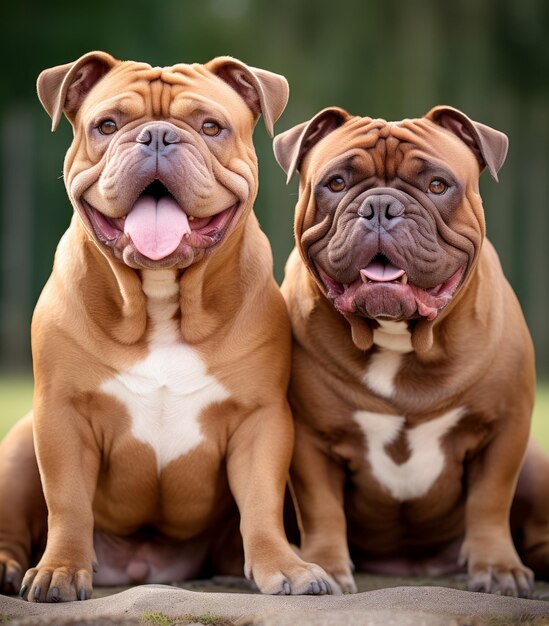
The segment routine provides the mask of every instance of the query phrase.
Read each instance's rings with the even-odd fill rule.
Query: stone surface
[[[183,588],[159,585],[138,586],[115,593],[116,589],[96,590],[94,600],[62,604],[34,604],[12,597],[0,596],[0,623],[4,620],[12,626],[41,626],[48,623],[63,626],[81,625],[92,626],[136,625],[164,626],[206,624],[213,626],[447,626],[549,626],[549,602],[537,599],[528,600],[469,592],[455,588],[436,586],[438,580],[423,581],[374,577],[359,575],[359,594],[339,596],[267,596],[254,593],[243,579],[221,578],[205,581],[192,581]],[[463,581],[455,580],[454,586],[463,585]],[[541,597],[546,593],[543,589],[537,593]],[[369,590],[374,584],[382,587]]]

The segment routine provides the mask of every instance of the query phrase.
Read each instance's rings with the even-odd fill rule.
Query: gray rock
[[[41,626],[45,624],[97,626],[150,626],[204,624],[213,626],[396,626],[549,626],[549,603],[541,600],[530,600],[476,593],[441,586],[413,585],[381,588],[342,596],[267,596],[250,592],[249,585],[237,579],[194,582],[187,585],[209,590],[193,590],[161,585],[148,585],[135,587],[87,601],[61,604],[43,604],[29,603],[14,597],[0,596],[0,624],[5,616],[10,626]],[[219,591],[225,587],[231,591]],[[366,584],[362,579],[361,589]]]

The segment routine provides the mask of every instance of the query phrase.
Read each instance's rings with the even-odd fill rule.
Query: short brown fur
[[[74,127],[74,140],[65,159],[65,183],[76,213],[59,245],[52,274],[36,306],[32,326],[35,389],[32,418],[17,424],[1,445],[0,458],[0,590],[17,592],[31,601],[58,601],[90,598],[94,575],[104,584],[166,582],[212,572],[241,573],[243,569],[264,593],[328,593],[331,582],[318,566],[303,562],[288,545],[283,529],[282,508],[293,441],[292,421],[286,398],[290,359],[290,331],[285,305],[273,278],[271,250],[251,209],[257,192],[257,162],[251,134],[261,112],[270,131],[286,104],[288,89],[284,78],[224,56],[207,63],[155,69],[143,63],[123,62],[96,51],[70,64],[44,71],[38,81],[38,93],[56,128],[63,111]],[[197,418],[202,441],[161,467],[153,447],[136,435],[127,405],[102,386],[146,359],[166,310],[168,327],[175,320],[175,346],[187,349],[204,364],[208,377],[226,390],[225,399],[206,402]],[[169,192],[166,201],[184,208],[188,220],[207,225],[185,234],[174,251],[155,259],[157,249],[140,248],[121,225],[145,189],[160,182]],[[184,363],[170,361],[159,364],[180,381],[197,374]],[[212,118],[218,123],[220,140],[205,136],[204,125]],[[189,419],[183,408],[179,420]]]
[[[514,550],[509,518],[515,486],[526,450],[535,388],[533,347],[518,301],[502,272],[496,252],[485,238],[484,214],[478,187],[479,171],[487,166],[495,178],[508,146],[505,136],[448,107],[437,107],[421,119],[390,123],[352,116],[340,108],[331,108],[275,138],[275,154],[290,178],[295,169],[300,173],[300,194],[295,213],[296,248],[289,259],[282,289],[290,312],[294,339],[290,400],[296,423],[296,444],[292,468],[292,483],[301,518],[303,556],[322,565],[348,591],[354,591],[351,558],[359,569],[385,573],[434,575],[456,570],[467,562],[470,589],[520,595],[530,593],[532,574]],[[359,412],[405,419],[400,435],[383,452],[398,468],[410,458],[409,437],[415,428],[459,408],[464,413],[441,439],[444,466],[425,494],[397,498],[377,477],[369,459],[369,440],[357,422]],[[513,514],[513,528],[523,560],[541,577],[549,577],[549,461],[531,443],[520,476]],[[389,257],[388,268],[403,267],[418,296],[455,274],[462,279],[446,306],[426,310],[398,315],[399,294],[409,287],[361,282],[359,270],[369,266],[380,252]],[[379,344],[380,320],[404,323],[411,345],[399,354],[391,346]],[[388,392],[381,379],[379,389],[369,387],[365,376],[378,359],[387,357],[399,363]],[[445,199],[429,194],[420,163],[453,177]],[[394,213],[381,216],[378,234],[356,215],[381,196]],[[326,187],[337,175],[347,186],[336,193]],[[385,289],[383,299],[374,299],[375,289]],[[376,307],[379,317],[368,313]]]

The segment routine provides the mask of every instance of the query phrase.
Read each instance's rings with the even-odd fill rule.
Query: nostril
[[[369,220],[373,218],[377,211],[377,197],[370,197],[359,207],[358,212],[359,216]]]
[[[404,204],[397,199],[393,199],[393,201],[388,204],[385,209],[387,218],[389,219],[401,216],[405,210]]]
[[[373,218],[374,216],[374,212],[371,207],[372,206],[363,206],[358,210],[358,214],[362,217],[369,220]]]
[[[386,194],[374,195],[367,198],[363,204],[358,208],[358,215],[369,220],[375,219],[380,220],[389,220],[401,216],[405,211],[405,207],[403,203],[392,195]]]
[[[166,124],[157,123],[155,124],[149,125],[141,130],[136,137],[136,142],[148,146],[150,150],[157,151],[162,151],[170,145],[178,143],[182,140],[176,128],[172,128]]]
[[[152,141],[152,136],[150,130],[146,129],[143,129],[138,135],[136,138],[136,142],[146,145],[150,145]]]
[[[168,145],[178,143],[180,142],[180,137],[177,132],[176,133],[173,129],[169,129],[164,132],[162,139],[164,144],[164,145]]]

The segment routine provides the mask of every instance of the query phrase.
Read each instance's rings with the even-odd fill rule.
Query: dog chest
[[[196,448],[204,441],[204,434],[200,424],[200,415],[210,404],[226,400],[230,393],[215,377],[208,373],[204,362],[196,350],[182,343],[174,314],[177,309],[179,289],[172,272],[148,272],[144,277],[143,288],[148,298],[147,307],[150,323],[148,356],[103,383],[101,391],[114,397],[125,406],[130,417],[132,434],[138,440],[151,446],[155,454],[159,472],[172,461]],[[157,274],[167,274],[163,282]]]
[[[355,411],[354,420],[360,426],[366,441],[366,459],[376,480],[384,488],[398,501],[405,501],[425,496],[443,472],[446,460],[442,445],[443,438],[461,419],[465,413],[465,407],[457,407],[435,418],[410,428],[406,426],[406,417],[366,411]],[[401,463],[397,463],[388,452],[388,447],[400,436],[405,436],[409,453],[408,459]]]

